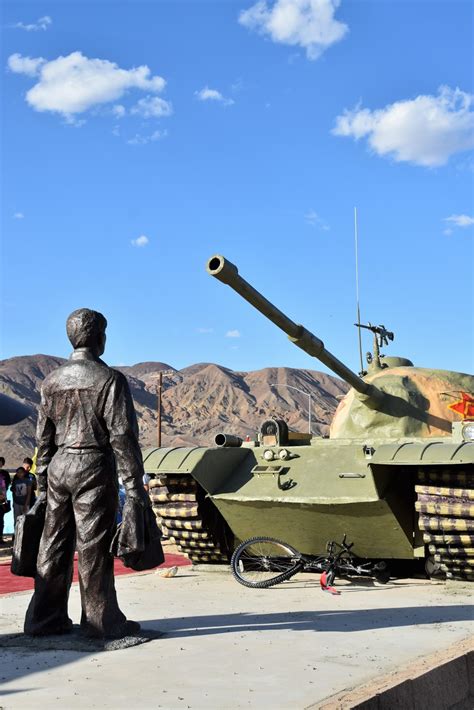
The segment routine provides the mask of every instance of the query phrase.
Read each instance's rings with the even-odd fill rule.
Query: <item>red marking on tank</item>
[[[448,405],[448,408],[461,414],[462,419],[474,419],[474,398],[469,394],[461,391],[461,399],[456,401],[452,404]]]

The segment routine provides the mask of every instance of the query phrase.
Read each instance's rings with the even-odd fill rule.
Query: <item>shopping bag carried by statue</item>
[[[16,523],[11,565],[11,572],[18,576],[35,577],[38,552],[45,521],[46,502],[39,499],[27,514],[19,516]]]
[[[141,571],[155,568],[164,562],[164,555],[161,544],[161,532],[157,525],[155,516],[150,505],[144,508],[133,500],[126,500],[122,514],[122,521],[118,528],[111,545],[110,552],[115,556],[120,558],[125,566],[137,571]]]

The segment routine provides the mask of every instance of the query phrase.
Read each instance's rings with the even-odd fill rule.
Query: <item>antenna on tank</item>
[[[361,323],[360,314],[359,287],[359,279],[358,256],[358,232],[357,211],[357,207],[354,207],[354,227],[355,249],[355,270],[356,292],[357,321],[357,323]],[[362,344],[361,329],[358,327],[358,339],[360,362],[360,374],[364,373],[364,368],[362,350]]]

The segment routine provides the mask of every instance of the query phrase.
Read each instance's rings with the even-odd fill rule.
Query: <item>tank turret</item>
[[[325,346],[322,340],[301,325],[291,320],[239,275],[237,267],[221,255],[214,255],[207,263],[207,272],[229,286],[288,335],[291,341],[310,355],[316,358],[349,384],[352,388],[339,405],[331,426],[331,438],[355,438],[369,434],[375,438],[447,436],[451,434],[452,422],[457,416],[448,406],[458,398],[461,392],[472,392],[474,388],[474,378],[469,375],[439,370],[433,370],[413,367],[410,361],[403,358],[388,358],[381,360],[379,346],[393,339],[393,335],[382,326],[357,326],[367,327],[375,334],[374,354],[367,373],[361,378],[334,356]]]

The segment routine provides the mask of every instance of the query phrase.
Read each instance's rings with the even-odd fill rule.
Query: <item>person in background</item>
[[[24,467],[17,467],[11,486],[13,501],[14,524],[19,516],[28,512],[30,505],[32,488],[32,484]]]
[[[28,478],[31,482],[31,492],[30,507],[32,507],[36,501],[37,481],[35,474],[31,471],[33,464],[33,460],[29,457],[25,457],[23,461],[22,466],[25,470]]]
[[[4,469],[5,463],[4,457],[0,457],[0,544],[3,543],[4,516],[7,511],[8,504],[7,503],[7,491],[11,484],[11,477],[7,470]]]
[[[150,477],[146,472],[143,476],[143,482],[144,488],[147,493],[149,493],[149,487]]]

